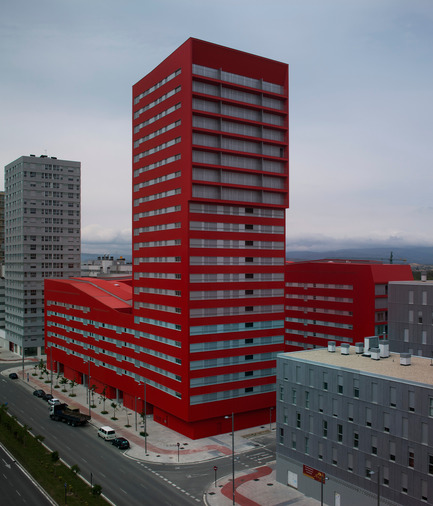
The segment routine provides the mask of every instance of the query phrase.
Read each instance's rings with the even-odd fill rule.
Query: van
[[[108,426],[102,426],[104,427],[100,427],[98,431],[98,437],[102,437],[105,440],[110,440],[115,439],[116,435],[115,430]]]

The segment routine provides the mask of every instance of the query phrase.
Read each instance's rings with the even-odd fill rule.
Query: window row
[[[245,306],[223,307],[199,308],[194,308],[190,309],[190,317],[193,318],[212,317],[229,316],[252,314],[263,314],[280,313],[284,311],[284,305],[261,305],[259,306]]]
[[[162,192],[155,194],[145,196],[134,200],[134,206],[137,206],[142,203],[160,199],[169,197],[180,194],[182,189],[178,188]]]
[[[275,368],[269,368],[267,369],[261,369],[253,370],[242,372],[236,372],[225,374],[220,375],[199,377],[190,379],[190,387],[194,388],[210,385],[240,381],[244,381],[248,379],[264,378],[265,377],[273,376],[277,373]]]
[[[156,178],[150,179],[138,184],[134,185],[134,193],[143,188],[164,182],[177,178],[181,176],[181,171],[177,171],[172,173],[171,173],[160,176]]]
[[[200,164],[205,164],[226,167],[231,167],[266,172],[271,172],[281,174],[286,174],[286,163],[282,161],[268,159],[260,157],[254,157],[237,155],[220,152],[201,150],[194,149],[193,152],[193,162]]]
[[[156,209],[152,209],[148,211],[143,212],[134,214],[134,221],[137,221],[142,218],[145,218],[153,216],[157,216],[163,214],[168,214],[181,211],[181,207],[182,206],[178,205],[176,206],[172,206],[161,208]]]
[[[273,321],[264,321],[246,322],[222,324],[208,325],[190,326],[190,336],[196,335],[215,334],[261,330],[278,329],[282,329],[284,324],[283,320],[275,320]]]
[[[181,90],[181,86],[178,86],[151,102],[147,104],[143,107],[137,110],[134,114],[134,119],[136,119],[144,112],[152,108],[166,100],[172,96],[180,92]]]
[[[194,273],[190,274],[190,283],[219,283],[242,282],[282,282],[285,274],[279,271],[278,273]]]
[[[138,155],[134,156],[134,163],[139,161],[140,159],[168,148],[180,142],[181,142],[181,137],[177,137],[152,148],[143,152],[139,153]]]
[[[228,256],[226,257],[222,256],[218,257],[202,256],[190,256],[190,265],[284,265],[284,257],[232,257]]]
[[[286,201],[286,194],[260,190],[251,190],[242,188],[230,187],[224,187],[218,186],[193,184],[193,197],[198,198],[244,202],[262,204],[285,205]]]
[[[236,106],[232,104],[214,100],[208,100],[200,98],[193,98],[193,102],[192,105],[193,109],[200,111],[213,113],[256,122],[265,123],[277,126],[284,127],[285,125],[285,116],[278,114],[274,114],[262,109],[255,109],[248,107],[244,107]]]
[[[284,158],[285,154],[285,148],[281,146],[259,142],[233,138],[219,135],[214,135],[198,133],[193,133],[193,137],[192,141],[195,145],[242,152],[275,157]]]
[[[284,249],[284,242],[274,241],[233,240],[225,239],[190,239],[190,248],[201,248],[224,249],[246,249],[250,248],[255,249],[280,250]]]
[[[190,345],[190,352],[193,353],[205,352],[219,350],[235,349],[240,348],[272,345],[279,344],[283,344],[283,335],[277,336],[268,336],[253,338],[247,338],[231,340],[208,341],[204,342],[192,343]]]
[[[283,297],[283,289],[246,289],[244,290],[217,290],[195,291],[190,291],[190,300],[200,300],[223,299],[231,299],[254,298]]]
[[[181,125],[181,120],[178,120],[170,124],[164,126],[159,129],[154,131],[147,135],[138,139],[138,140],[134,141],[134,148],[138,148],[141,144],[149,140],[169,131]]]
[[[181,103],[177,103],[176,105],[172,106],[158,114],[134,127],[134,133],[138,133],[141,129],[168,115],[177,110],[181,107]]]
[[[181,224],[180,222],[176,222],[172,223],[167,223],[149,226],[145,227],[135,228],[134,231],[134,236],[137,236],[142,233],[154,232],[158,231],[176,229],[176,228],[180,228]]]
[[[282,177],[276,177],[253,173],[229,171],[227,170],[203,168],[193,167],[193,172],[192,177],[194,180],[245,186],[253,186],[263,188],[271,188],[284,190],[287,186],[286,178]]]
[[[135,243],[134,246],[134,250],[137,250],[142,248],[155,247],[177,246],[181,244],[181,240],[179,239],[172,239],[170,240],[166,240],[152,241]]]
[[[171,156],[148,165],[142,167],[138,169],[134,170],[134,177],[136,177],[143,173],[154,169],[174,162],[181,159],[181,155],[180,154],[176,154],[176,155]]]
[[[220,232],[232,232],[241,233],[245,232],[250,233],[251,231],[263,234],[284,234],[284,226],[267,225],[259,224],[251,224],[237,223],[215,222],[210,222],[190,221],[190,230],[198,230]]]
[[[276,359],[277,352],[270,352],[266,353],[258,353],[249,355],[233,356],[200,360],[194,361],[190,361],[190,370],[205,369],[216,367],[224,367],[236,365],[264,362],[272,361]],[[273,384],[271,389],[275,390],[275,384]]]

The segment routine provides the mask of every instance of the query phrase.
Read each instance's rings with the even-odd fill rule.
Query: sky
[[[287,212],[287,245],[289,250],[320,250],[375,245],[395,247],[413,244],[433,246],[432,224],[433,220],[433,0],[308,0],[156,0],[2,0],[0,10],[0,168],[23,155],[35,154],[82,162],[82,253],[128,254],[131,240],[131,87],[191,36],[288,63],[290,80],[290,208]]]

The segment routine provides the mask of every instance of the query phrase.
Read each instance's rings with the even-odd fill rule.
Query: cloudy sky
[[[289,249],[316,249],[379,244],[401,246],[410,243],[433,245],[433,1],[425,0],[211,0],[2,0],[0,8],[0,145],[1,167],[24,154],[44,154],[82,162],[82,252],[112,253],[129,251],[131,221],[131,86],[191,36],[288,63],[290,67],[290,209],[287,215],[288,243]]]

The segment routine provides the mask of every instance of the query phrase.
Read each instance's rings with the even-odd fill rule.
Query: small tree
[[[73,473],[77,475],[80,471],[80,470],[79,466],[75,464],[76,465],[71,466],[71,470]]]
[[[74,380],[76,379],[71,379],[69,383],[70,387],[70,393],[71,391],[70,395],[71,397],[75,397],[75,394],[73,393],[73,389],[76,385],[78,383]]]
[[[116,412],[118,409],[118,404],[114,402],[113,403],[112,401],[111,406],[113,409],[113,417],[110,419],[114,420],[117,420],[116,416]]]
[[[60,375],[60,371],[58,371],[56,375],[56,385],[55,383],[54,388],[59,388],[58,382],[59,382]]]
[[[106,387],[105,385],[99,397],[99,403],[103,402],[103,410],[100,412],[103,414],[107,414],[107,412],[105,408],[106,394]]]
[[[35,364],[34,369],[34,373],[33,371],[32,376],[37,376],[37,374],[38,364]]]
[[[39,362],[38,366],[39,370],[39,379],[43,379],[43,371],[45,367],[43,360],[42,358]]]
[[[97,484],[95,484],[92,489],[92,494],[96,496],[97,496],[101,495],[102,491],[102,489],[101,485]]]
[[[125,427],[130,427],[131,425],[129,423],[129,417],[130,413],[128,412],[128,408],[124,407],[123,409],[125,412],[127,419],[127,425],[126,423]]]
[[[96,406],[94,402],[94,395],[96,391],[96,385],[91,385],[89,389],[90,390],[91,398],[91,408],[95,408]]]
[[[43,372],[46,376],[45,384],[46,383],[50,383],[50,380],[48,376],[49,376],[50,372],[46,367],[44,367]]]
[[[60,380],[60,384],[63,386],[62,391],[62,392],[66,392],[67,391],[66,389],[66,385],[68,382],[67,378],[63,377]]]

